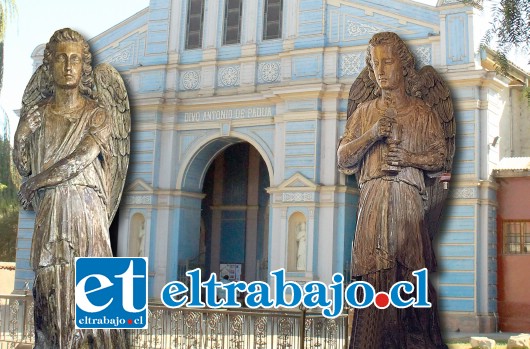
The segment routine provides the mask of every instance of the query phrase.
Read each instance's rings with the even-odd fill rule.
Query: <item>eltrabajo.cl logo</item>
[[[147,258],[103,257],[76,257],[75,276],[76,283],[75,290],[75,327],[81,329],[142,329],[147,328],[147,299],[148,295],[147,284]]]

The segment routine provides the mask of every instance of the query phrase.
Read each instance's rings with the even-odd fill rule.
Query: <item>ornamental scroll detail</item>
[[[346,23],[346,27],[347,33],[351,36],[363,36],[372,35],[379,32],[383,30],[383,28],[377,26],[371,25],[364,23],[359,23],[352,20],[348,20]]]
[[[464,188],[455,188],[451,190],[449,195],[453,198],[464,199],[470,199],[475,198],[477,197],[475,188],[470,187],[466,187]]]
[[[115,66],[130,64],[132,63],[131,59],[133,55],[134,47],[134,45],[129,45],[129,46],[113,54],[104,61],[105,62],[111,64]]]
[[[231,87],[238,86],[240,82],[240,66],[229,66],[225,67],[219,69],[218,76],[218,87]]]
[[[126,196],[124,199],[124,203],[128,205],[150,205],[152,202],[152,197],[148,195],[135,195],[133,196]]]
[[[345,54],[341,55],[340,62],[340,76],[355,76],[359,74],[364,64],[364,54],[360,53],[354,53],[350,54]]]
[[[430,65],[431,63],[431,47],[429,46],[416,46],[418,47],[413,47],[411,51],[416,61],[416,68],[420,68],[426,65]]]
[[[181,89],[186,90],[194,90],[199,88],[200,82],[200,72],[198,71],[187,71],[182,74],[181,85]]]
[[[259,63],[258,70],[258,83],[267,83],[278,82],[280,79],[280,62],[265,62]]]
[[[313,202],[315,199],[315,194],[310,192],[290,192],[286,193],[282,193],[282,201],[285,202]]]

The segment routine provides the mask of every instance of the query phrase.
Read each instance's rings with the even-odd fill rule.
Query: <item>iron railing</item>
[[[32,295],[0,295],[0,349],[9,348],[16,348],[20,343],[31,344],[34,342],[33,301]]]
[[[230,310],[198,309],[184,308],[170,309],[162,305],[150,304],[148,314],[148,329],[128,331],[131,347],[135,349],[300,349],[346,349],[348,344],[348,318],[346,314],[341,315],[335,319],[328,319],[319,314],[300,309],[296,311],[266,310],[248,310],[244,309]],[[34,340],[33,311],[33,300],[31,295],[0,295],[0,349],[15,348],[20,343],[32,344]]]

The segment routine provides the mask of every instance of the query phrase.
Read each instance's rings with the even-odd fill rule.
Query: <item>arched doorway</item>
[[[187,281],[186,271],[200,267],[207,278],[210,273],[217,273],[220,277],[226,274],[226,267],[240,266],[242,281],[267,280],[269,261],[269,195],[265,189],[269,187],[272,173],[270,155],[251,140],[247,141],[234,137],[219,137],[206,142],[201,145],[184,160],[185,165],[179,173],[177,180],[178,197],[175,202],[179,208],[175,213],[173,224],[177,229],[169,236],[168,255],[168,276],[172,275],[175,270],[178,280]]]
[[[203,185],[204,198],[201,207],[201,218],[204,223],[204,245],[199,248],[205,252],[204,268],[207,273],[231,274],[231,278],[241,270],[241,279],[248,281],[266,278],[263,272],[263,266],[267,266],[268,248],[268,195],[265,188],[269,187],[270,182],[266,164],[256,149],[247,142],[233,144],[217,155],[208,168]]]

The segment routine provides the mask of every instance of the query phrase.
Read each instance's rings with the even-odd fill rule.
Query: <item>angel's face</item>
[[[56,86],[68,89],[73,88],[77,88],[81,80],[83,64],[83,48],[80,42],[61,42],[57,43],[52,59],[52,75]]]
[[[393,90],[405,85],[404,84],[403,68],[401,62],[401,61],[398,55],[392,47],[392,46],[383,44],[371,48],[371,57],[373,70],[378,84],[382,90]]]

